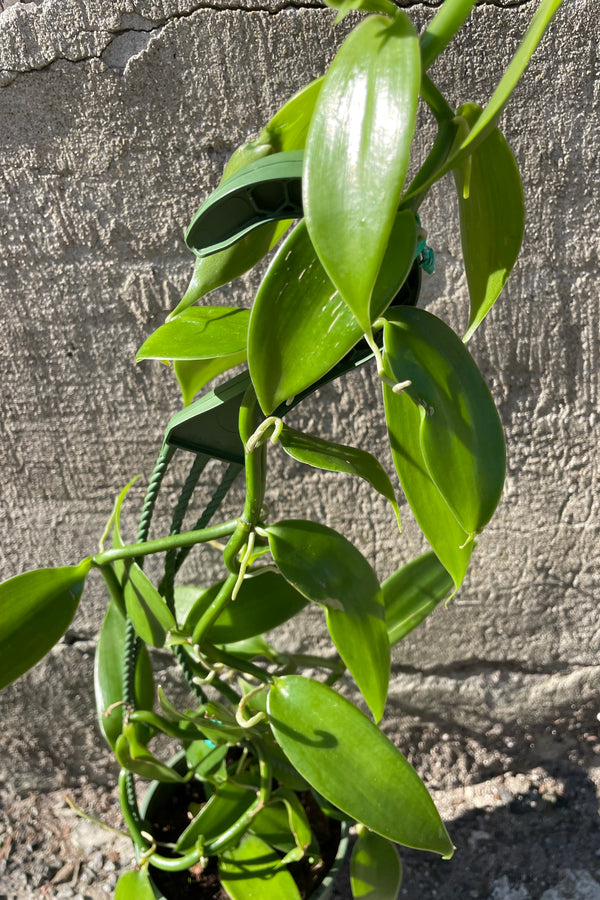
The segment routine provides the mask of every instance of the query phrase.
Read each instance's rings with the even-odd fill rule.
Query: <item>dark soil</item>
[[[313,867],[306,858],[288,867],[298,887],[303,900],[320,884],[335,859],[340,833],[340,823],[324,815],[309,792],[305,792],[300,797],[319,845],[322,861]],[[204,869],[199,865],[184,872],[166,872],[150,866],[150,872],[155,883],[166,897],[181,900],[229,900],[228,896],[220,886],[216,861],[212,858]],[[201,786],[194,781],[170,787],[168,801],[151,821],[151,832],[166,843],[175,842],[189,823],[188,810],[191,803],[202,803],[204,798]]]

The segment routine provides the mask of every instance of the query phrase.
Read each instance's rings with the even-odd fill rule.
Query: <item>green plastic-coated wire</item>
[[[147,540],[156,501],[164,475],[175,452],[175,448],[165,444],[162,448],[153,471],[146,493],[138,528],[137,543],[142,543]],[[135,707],[135,673],[137,660],[141,644],[130,618],[127,616],[124,646],[123,675],[123,710],[124,722],[129,709]],[[129,816],[137,823],[141,823],[141,819],[135,791],[135,782],[132,772],[127,772],[125,776],[125,793]]]
[[[205,454],[197,454],[195,457],[179,496],[172,518],[169,535],[179,534],[194,490],[201,474],[209,461],[210,457]],[[168,551],[165,556],[164,575],[158,588],[159,593],[163,596],[171,612],[174,612],[174,580],[176,572],[175,565],[178,550],[174,549]]]

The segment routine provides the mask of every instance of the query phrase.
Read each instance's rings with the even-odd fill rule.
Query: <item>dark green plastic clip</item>
[[[270,155],[250,164],[237,172],[216,188],[194,215],[185,237],[186,246],[198,257],[211,255],[228,247],[262,224],[279,220],[300,218],[303,214],[301,181],[303,158],[303,151],[289,151]]]

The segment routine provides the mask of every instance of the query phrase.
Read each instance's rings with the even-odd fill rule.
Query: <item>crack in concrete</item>
[[[320,10],[324,12],[334,12],[318,2],[308,3],[301,0],[283,0],[279,3],[272,4],[264,3],[245,5],[236,0],[216,4],[210,0],[204,0],[191,9],[181,13],[176,13],[154,23],[150,20],[136,14],[122,13],[122,19],[132,15],[147,23],[148,27],[136,27],[109,29],[105,33],[114,35],[103,49],[94,54],[89,54],[80,57],[56,56],[42,65],[24,69],[0,69],[0,86],[8,86],[17,76],[44,71],[56,62],[67,62],[76,64],[97,59],[104,61],[107,66],[123,74],[130,58],[138,55],[144,51],[145,47],[141,46],[127,58],[123,64],[106,62],[103,58],[117,37],[133,34],[153,34],[160,31],[172,22],[177,22],[191,17],[199,12],[208,10],[216,12],[230,11],[253,13],[257,12],[275,16],[286,12],[304,10]],[[537,0],[508,0],[504,3],[494,0],[481,0],[477,7],[490,7],[503,10],[523,7],[533,4]],[[402,5],[402,9],[415,9],[422,8],[434,10],[440,7],[441,2],[429,2],[421,1]],[[0,5],[0,14],[15,6],[4,9]],[[91,35],[97,33],[90,30]]]

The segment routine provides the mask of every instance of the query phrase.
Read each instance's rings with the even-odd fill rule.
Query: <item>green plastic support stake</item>
[[[303,214],[301,181],[303,161],[303,151],[288,151],[270,155],[248,165],[230,177],[212,192],[193,217],[185,237],[186,246],[198,257],[208,256],[228,247],[262,224],[279,220],[300,218]]]

